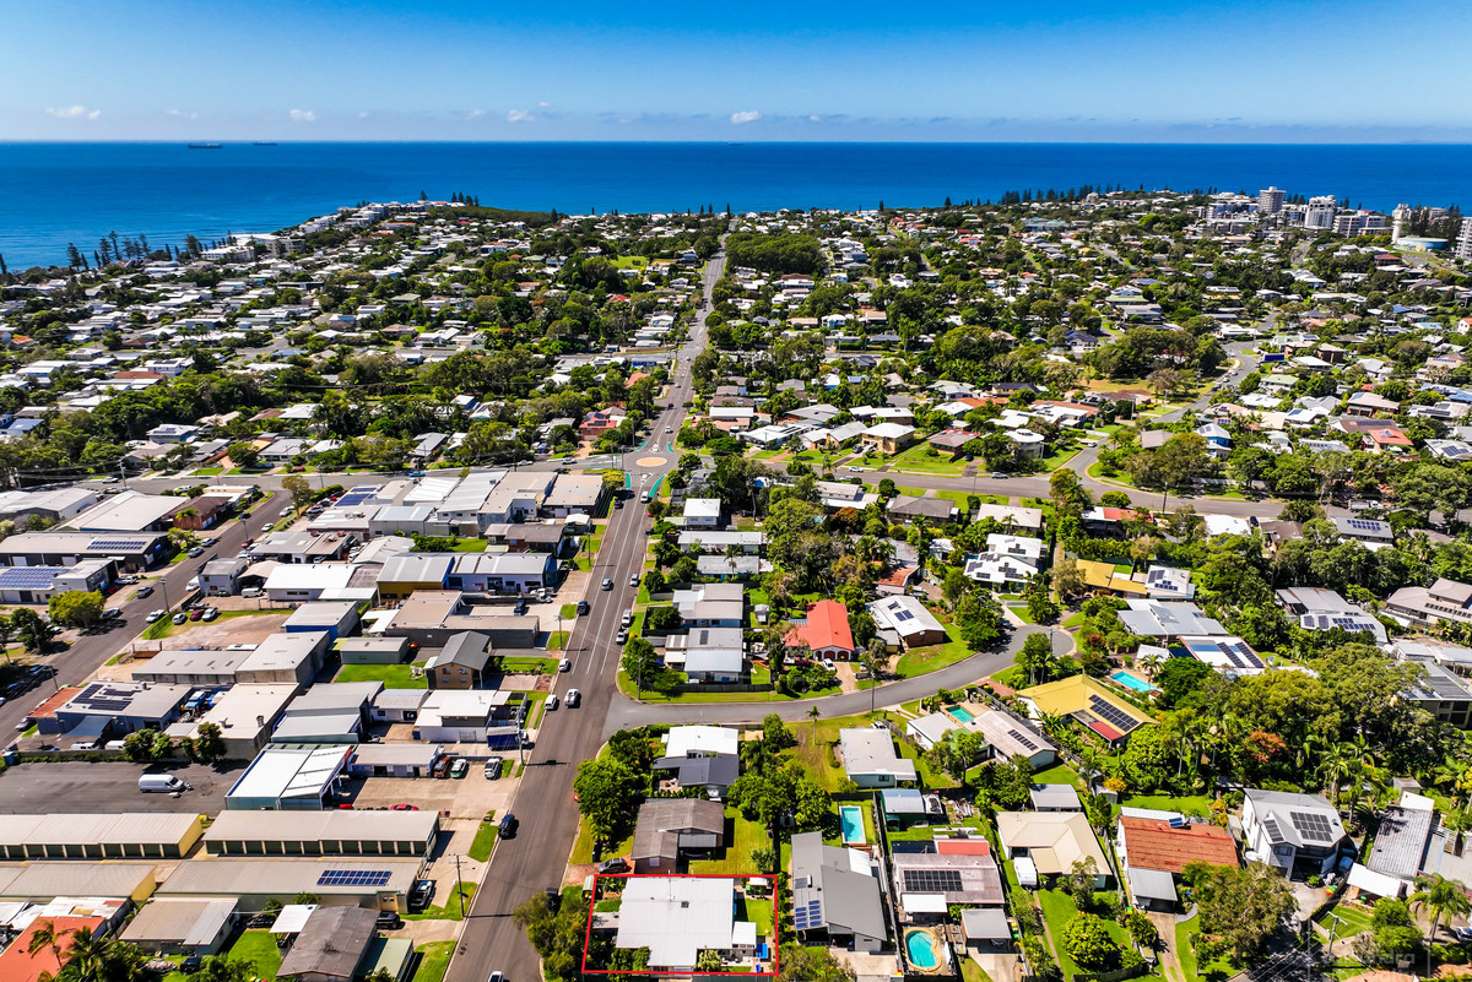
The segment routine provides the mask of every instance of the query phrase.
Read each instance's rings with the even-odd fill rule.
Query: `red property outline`
[[[654,878],[669,879],[680,878],[741,880],[766,879],[771,887],[773,910],[772,936],[768,943],[772,954],[769,971],[757,972],[717,971],[655,971],[646,969],[636,973],[652,977],[667,977],[688,978],[692,976],[735,976],[748,979],[776,978],[780,972],[780,877],[774,874],[684,874],[634,873],[612,874],[594,873],[585,931],[585,940],[581,963],[581,972],[586,975],[604,975],[631,974],[629,970],[600,969],[588,967],[587,961],[593,916],[599,896],[598,886],[600,879],[613,879]]]

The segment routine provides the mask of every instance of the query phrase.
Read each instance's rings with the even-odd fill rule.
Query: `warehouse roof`
[[[376,810],[298,811],[265,811],[227,810],[220,813],[204,836],[206,843],[245,840],[276,841],[350,840],[363,841],[425,841],[438,828],[438,816],[436,811],[380,811]]]
[[[322,895],[354,896],[383,892],[408,893],[422,866],[422,859],[379,857],[364,859],[337,857],[286,859],[216,857],[181,861],[157,890],[161,896],[176,895],[264,896],[293,897],[301,893]],[[335,873],[362,874],[357,876],[331,875]],[[371,878],[370,885],[357,882]],[[368,878],[369,872],[381,875]]]
[[[176,845],[188,839],[201,824],[200,815],[188,813],[139,812],[135,813],[105,814],[64,813],[9,815],[0,824],[0,846],[118,844],[161,844]]]
[[[0,864],[0,899],[50,900],[59,896],[79,896],[113,898],[133,897],[155,874],[154,863],[65,861],[67,860],[12,864]]]
[[[232,898],[191,900],[185,899],[160,900],[144,905],[124,929],[121,939],[133,943],[163,943],[194,947],[207,946],[213,942],[237,908],[237,902]]]
[[[67,522],[68,527],[91,532],[140,532],[172,516],[187,507],[187,499],[169,495],[150,495],[130,490],[111,496]]]

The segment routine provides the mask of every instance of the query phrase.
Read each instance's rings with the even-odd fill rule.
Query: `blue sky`
[[[1297,142],[1472,140],[1472,62],[1462,49],[1472,34],[1472,3],[1332,2],[1062,2],[879,4],[863,2],[622,3],[372,2],[279,2],[0,0],[0,139],[329,139],[1098,140]]]

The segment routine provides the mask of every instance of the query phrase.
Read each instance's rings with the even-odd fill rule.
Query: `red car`
[[[390,810],[399,811],[415,811],[419,810],[418,806],[411,803],[401,802],[392,805]]]

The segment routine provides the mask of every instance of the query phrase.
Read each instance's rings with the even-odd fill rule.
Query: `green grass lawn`
[[[1124,806],[1129,807],[1179,812],[1184,815],[1201,818],[1209,818],[1212,797],[1204,795],[1180,796],[1158,795],[1140,795],[1126,798],[1120,803]]]
[[[229,959],[249,962],[257,976],[264,979],[274,979],[281,960],[281,955],[272,935],[266,929],[248,929],[243,932],[230,949],[228,955]]]
[[[455,543],[451,551],[458,553],[477,553],[486,551],[488,543],[486,539],[482,538],[460,538]]]
[[[1078,611],[1063,620],[1060,626],[1066,629],[1073,629],[1082,625],[1087,620],[1086,616],[1082,611]]]
[[[1026,604],[1008,604],[1007,607],[1010,612],[1025,624],[1034,624],[1037,622],[1030,612]]]
[[[564,603],[559,609],[559,618],[570,621],[577,619],[577,605],[574,603]]]
[[[1327,911],[1314,922],[1327,931],[1332,931],[1336,938],[1346,938],[1371,930],[1373,914],[1370,908],[1362,904],[1341,901]]]
[[[847,776],[836,758],[836,747],[841,729],[870,726],[869,720],[861,715],[814,721],[804,720],[792,723],[791,728],[797,740],[797,745],[793,750],[794,755],[803,765],[806,771],[817,780],[820,785],[831,792],[836,792],[844,786]]]
[[[567,631],[554,631],[549,634],[547,645],[548,651],[561,651],[565,648],[571,632]]]
[[[577,835],[568,862],[574,865],[587,865],[604,858],[619,856],[627,856],[633,847],[633,837],[632,832],[627,839],[604,850],[595,857],[593,837],[585,818],[580,817]]]
[[[334,678],[334,682],[350,682],[381,681],[386,688],[427,689],[427,678],[422,672],[416,679],[412,672],[413,666],[407,663],[393,664],[354,664],[343,664]]]
[[[1204,964],[1199,964],[1195,949],[1194,942],[1200,931],[1199,921],[1196,916],[1185,921],[1179,922],[1176,927],[1176,946],[1180,967],[1187,982],[1202,982],[1204,977],[1213,977],[1226,978],[1235,974],[1237,970],[1226,959],[1220,959]]]
[[[559,658],[539,657],[507,656],[500,659],[499,665],[502,672],[509,674],[551,674],[557,671]]]
[[[649,263],[649,258],[641,255],[621,255],[611,260],[614,267],[618,269],[643,269],[648,267]]]
[[[728,807],[726,816],[732,823],[732,833],[728,840],[724,857],[720,859],[692,860],[689,864],[689,872],[693,874],[716,874],[747,875],[758,872],[751,858],[752,852],[758,848],[770,848],[770,838],[759,822],[747,820],[735,807]]]
[[[490,858],[498,833],[498,826],[494,821],[483,820],[479,826],[467,854],[470,858],[480,862],[486,862]]]
[[[968,463],[963,459],[952,459],[949,454],[936,450],[922,441],[893,457],[892,464],[893,470],[947,476],[960,476]]]
[[[1061,764],[1036,773],[1033,777],[1034,783],[1043,784],[1070,784],[1080,788],[1083,782],[1077,772],[1067,765]]]
[[[1054,939],[1058,943],[1054,953],[1065,977],[1070,979],[1081,970],[1062,949],[1061,939],[1064,930],[1078,912],[1072,897],[1063,891],[1055,889],[1038,890],[1042,912]],[[1116,922],[1106,918],[1103,922],[1115,940],[1123,944],[1129,944],[1128,932]]]
[[[450,888],[445,891],[441,904],[428,907],[416,913],[402,915],[405,920],[447,920],[458,921],[462,919],[460,897],[455,889]],[[476,883],[461,880],[460,887],[464,895],[464,908],[468,911],[472,905],[472,901],[476,888]]]
[[[945,624],[950,640],[942,644],[912,648],[906,651],[897,661],[895,671],[900,678],[908,678],[933,672],[949,666],[970,657],[972,652],[967,644],[959,636],[958,630],[954,625]]]
[[[962,982],[992,982],[989,975],[969,955],[961,954],[957,958],[961,971]]]
[[[1079,453],[1082,447],[1059,450],[1039,461],[1040,468],[1045,471],[1051,471],[1059,469]]]
[[[744,901],[744,912],[741,918],[754,924],[759,937],[771,938],[774,925],[774,916],[773,901],[768,899],[746,897]]]
[[[420,959],[412,978],[412,982],[442,982],[447,970],[450,958],[455,946],[455,941],[446,941],[422,942],[416,946]]]

